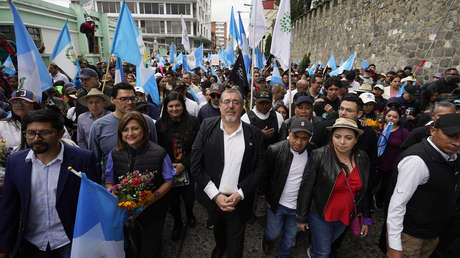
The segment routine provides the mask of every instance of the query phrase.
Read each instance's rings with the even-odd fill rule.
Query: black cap
[[[271,90],[266,89],[262,89],[258,91],[257,91],[255,95],[256,98],[256,102],[272,102],[272,94]]]
[[[297,132],[305,132],[309,134],[310,135],[312,135],[313,127],[312,123],[305,118],[294,118],[290,126],[290,131],[294,133]]]
[[[257,78],[256,82],[258,83],[262,83],[266,82],[266,79],[262,76],[261,76]]]
[[[299,97],[298,97],[295,103],[297,105],[299,105],[303,103],[308,103],[313,104],[314,102],[313,98],[310,96],[301,96]]]
[[[406,85],[404,89],[407,92],[411,95],[413,96],[417,95],[418,91],[419,90],[417,86],[409,84],[410,85]]]
[[[460,133],[460,114],[456,113],[450,113],[452,114],[447,114],[439,116],[438,120],[435,122],[434,127],[437,128],[441,129],[447,136],[454,136],[459,133]]]
[[[78,77],[80,79],[87,79],[91,77],[99,78],[97,72],[90,68],[82,68]]]

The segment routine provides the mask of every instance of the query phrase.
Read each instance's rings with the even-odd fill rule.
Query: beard
[[[229,123],[233,123],[237,121],[237,117],[235,116],[231,116],[227,115],[225,116],[226,115],[222,116],[225,121]]]
[[[36,154],[41,154],[47,152],[49,149],[49,145],[47,143],[41,142],[36,142],[31,144],[31,147],[35,155]]]

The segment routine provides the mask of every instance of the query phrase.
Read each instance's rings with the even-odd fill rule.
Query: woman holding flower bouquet
[[[176,175],[174,181],[174,187],[171,191],[171,212],[174,218],[174,225],[172,235],[172,240],[179,240],[182,232],[183,226],[180,205],[180,196],[183,200],[185,205],[185,210],[187,217],[187,223],[189,227],[194,227],[196,223],[195,217],[193,213],[193,205],[195,200],[193,179],[191,178],[190,169],[191,149],[200,126],[198,119],[192,116],[187,112],[184,97],[176,92],[172,92],[163,100],[164,110],[160,119],[156,124],[159,142],[160,145],[165,148],[167,152],[173,161],[173,165],[176,169]]]
[[[127,257],[161,257],[161,238],[164,221],[169,203],[165,195],[172,188],[175,170],[165,149],[149,140],[148,127],[143,115],[138,112],[128,112],[120,119],[118,127],[118,138],[116,147],[109,153],[105,173],[105,181],[106,187],[111,189],[118,197],[120,201],[119,206],[126,209],[135,211],[143,210],[132,221],[135,226],[129,228],[126,233],[129,245],[127,252]]]

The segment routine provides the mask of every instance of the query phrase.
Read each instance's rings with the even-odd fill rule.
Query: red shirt
[[[339,174],[337,178],[329,200],[324,211],[324,219],[328,222],[340,221],[346,225],[350,225],[350,215],[354,208],[353,203],[353,199],[356,194],[362,187],[362,182],[358,170],[357,166],[355,166],[348,178],[349,185],[353,193],[353,197],[351,194],[349,188],[346,183],[346,177],[343,169]]]

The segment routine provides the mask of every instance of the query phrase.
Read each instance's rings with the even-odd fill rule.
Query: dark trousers
[[[17,257],[22,258],[70,258],[71,250],[71,244],[68,244],[62,247],[52,250],[50,250],[49,245],[46,251],[42,251],[37,248],[36,246],[29,242],[25,240],[23,240]]]
[[[94,34],[86,34],[86,35],[88,42],[89,51],[90,53],[94,53],[94,38],[95,40]]]
[[[193,218],[193,208],[195,200],[195,195],[193,183],[188,184],[190,185],[175,187],[170,191],[171,210],[170,210],[176,224],[177,223],[182,222],[182,218],[180,206],[180,198],[182,198],[184,202],[187,219]]]
[[[212,219],[214,226],[214,235],[216,243],[216,248],[226,252],[228,258],[238,258],[243,257],[244,241],[244,237],[246,225],[246,221],[242,218],[241,214],[242,210],[237,208],[232,212],[223,212],[216,206],[217,210],[210,215]]]

